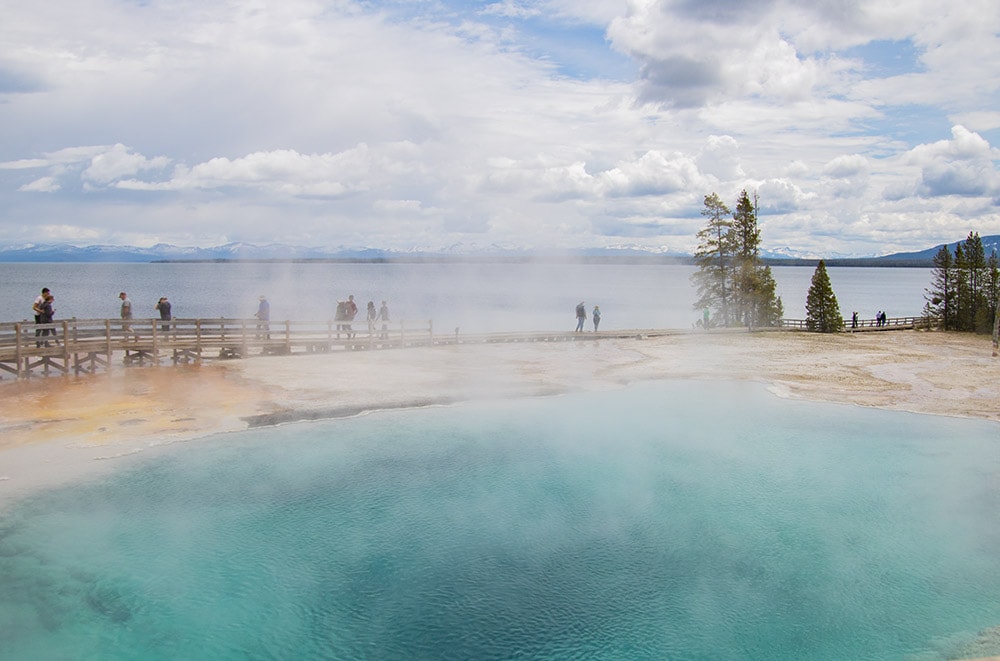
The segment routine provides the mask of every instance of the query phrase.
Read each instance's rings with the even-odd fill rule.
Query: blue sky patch
[[[865,63],[865,72],[867,78],[883,78],[910,73],[923,71],[923,67],[919,59],[921,53],[910,39],[896,41],[878,40],[846,50],[843,54],[848,57],[862,59]]]

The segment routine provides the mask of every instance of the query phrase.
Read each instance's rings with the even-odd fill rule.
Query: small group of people
[[[875,319],[875,327],[882,327],[887,325],[887,314],[883,311],[879,310],[876,314]],[[851,328],[855,329],[859,327],[859,320],[858,311],[853,311],[851,319]]]
[[[122,328],[126,336],[131,335],[134,339],[138,340],[138,334],[132,327],[131,321],[133,318],[132,303],[125,291],[120,291],[119,298],[121,302],[120,307],[120,317],[123,321]],[[172,307],[170,302],[167,297],[160,297],[154,306],[154,310],[158,311],[160,316],[161,322],[169,322],[172,318]],[[170,323],[162,323],[160,328],[167,333],[170,329]]]
[[[357,336],[351,325],[359,310],[352,293],[346,301],[338,301],[335,318],[339,339],[341,331],[347,333],[348,339]],[[40,326],[53,323],[55,310],[54,305],[54,296],[48,287],[43,287],[39,296],[34,299],[32,306],[35,324]],[[381,322],[380,337],[388,337],[388,327],[390,316],[387,302],[383,300],[380,308],[376,309],[374,301],[367,301],[367,318],[369,335],[374,334],[376,325]],[[138,340],[138,334],[132,326],[133,314],[133,305],[126,292],[122,290],[119,294],[120,305],[119,312],[122,323],[122,329],[126,336]],[[257,321],[258,338],[262,337],[269,338],[270,304],[265,295],[259,295],[257,311],[253,314]],[[172,318],[172,306],[167,296],[159,297],[153,309],[159,313],[162,331],[169,332],[172,326],[168,323]],[[36,338],[51,337],[58,344],[55,328],[37,328],[35,334]],[[36,339],[36,347],[49,346],[50,340]]]
[[[54,297],[49,288],[43,287],[39,296],[34,299],[32,307],[35,324],[40,325],[53,323],[55,310],[54,305]],[[58,341],[55,328],[36,328],[35,334],[36,338],[36,347],[46,346],[50,346],[50,342],[48,339],[42,340],[38,338],[44,337],[47,338],[51,335],[54,341],[58,346]]]
[[[353,323],[358,311],[358,307],[354,299],[354,295],[350,294],[346,300],[337,302],[334,321],[336,322],[337,336],[339,340],[341,332],[345,333],[347,338],[353,338],[357,336],[353,328]],[[369,300],[367,304],[366,317],[369,335],[374,335],[377,322],[381,322],[381,331],[378,335],[382,338],[388,337],[388,324],[391,320],[386,300],[381,301],[381,306],[377,311],[373,300]]]
[[[576,307],[576,314],[577,324],[575,332],[583,332],[587,316],[585,303],[581,300]],[[598,331],[599,326],[601,319],[601,314],[599,306],[595,305],[592,312],[592,317],[594,332]]]

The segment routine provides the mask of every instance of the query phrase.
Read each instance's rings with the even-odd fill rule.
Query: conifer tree
[[[1000,260],[995,249],[991,254],[987,261],[987,271],[986,290],[987,302],[989,310],[995,311],[1000,303]]]
[[[701,213],[709,219],[707,226],[698,235],[700,242],[695,258],[700,269],[691,277],[699,289],[695,308],[713,308],[716,312],[715,318],[725,325],[745,325],[750,328],[779,325],[783,311],[782,302],[776,294],[776,283],[769,267],[762,264],[759,257],[760,241],[756,205],[744,189],[741,194],[731,220],[725,217],[730,212],[715,193],[705,197],[705,207]]]
[[[758,225],[756,195],[752,203],[746,190],[742,190],[733,217],[733,250],[736,264],[734,271],[734,297],[738,310],[738,321],[749,328],[779,325],[783,311],[781,299],[776,296],[776,283],[769,267],[762,264],[759,256],[761,232]]]
[[[969,320],[970,330],[977,332],[989,332],[992,326],[993,318],[993,311],[990,307],[987,294],[988,274],[988,267],[983,244],[978,232],[970,232],[965,242],[965,254],[967,262],[969,289]]]
[[[954,302],[954,330],[971,331],[973,326],[970,311],[970,288],[968,263],[962,243],[958,243],[955,247],[952,271],[952,277],[955,295]]]
[[[947,245],[942,245],[933,258],[933,266],[931,288],[926,290],[927,310],[931,318],[941,330],[949,330],[955,327],[955,319],[956,315],[955,304],[956,295],[954,277],[954,266],[952,254]]]
[[[698,310],[707,309],[712,311],[711,317],[717,320],[722,325],[728,325],[731,321],[731,304],[730,271],[733,261],[730,231],[732,224],[729,209],[715,192],[704,197],[704,207],[700,213],[707,218],[707,225],[697,233],[699,244],[695,253],[695,259],[698,269],[691,277],[697,289],[698,298],[693,307]]]
[[[977,232],[970,232],[965,241],[955,244],[954,255],[949,251],[947,245],[941,247],[934,257],[931,288],[926,290],[927,312],[940,329],[988,333],[996,326],[998,305],[1000,301],[1000,263],[994,250],[987,259],[981,239]]]
[[[841,331],[844,326],[844,321],[826,269],[825,261],[820,260],[811,280],[811,285],[807,293],[806,308],[807,314],[806,323],[807,329],[811,331],[828,333]]]

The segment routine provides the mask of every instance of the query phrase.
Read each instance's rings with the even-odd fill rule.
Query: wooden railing
[[[844,330],[849,332],[862,331],[894,330],[924,328],[928,328],[929,320],[925,317],[921,316],[899,317],[887,318],[880,325],[876,319],[859,319],[856,326],[852,325],[852,319],[844,319]],[[801,330],[808,330],[807,320],[801,319],[781,319],[781,327],[786,329]]]
[[[109,369],[120,358],[124,365],[158,365],[167,360],[175,364],[197,362],[205,358],[241,358],[250,356],[411,347],[416,346],[511,342],[556,342],[613,338],[644,338],[690,332],[676,329],[641,329],[575,333],[566,331],[495,333],[474,335],[434,334],[433,321],[427,320],[398,322],[384,329],[380,323],[370,330],[366,322],[354,323],[349,331],[341,321],[283,321],[261,322],[254,319],[219,319],[136,319],[127,322],[119,319],[73,319],[47,324],[35,324],[30,322],[0,323],[0,377],[5,373],[21,378],[38,374],[80,374]],[[880,325],[873,319],[859,320],[859,326],[852,329],[850,320],[845,320],[845,331],[874,331],[928,327],[925,317],[894,317]],[[807,320],[783,319],[779,330],[807,330]],[[710,332],[735,331],[739,329],[714,329]]]
[[[83,373],[109,368],[114,353],[122,353],[124,364],[158,363],[167,357],[174,363],[198,361],[208,352],[222,359],[261,354],[283,354],[398,347],[433,343],[433,321],[427,320],[398,322],[384,328],[378,322],[370,332],[366,322],[348,324],[332,321],[282,321],[260,322],[255,319],[175,319],[168,321],[153,319],[116,320],[104,319],[73,319],[45,324],[26,322],[0,323],[0,371],[22,377],[36,372]]]

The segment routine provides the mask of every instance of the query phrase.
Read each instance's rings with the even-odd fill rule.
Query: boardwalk
[[[79,375],[108,370],[115,366],[130,366],[191,363],[209,359],[231,359],[255,356],[321,353],[342,350],[376,350],[420,346],[493,343],[590,341],[607,338],[652,337],[691,332],[687,329],[633,329],[592,332],[550,331],[471,334],[435,334],[432,320],[398,322],[383,330],[380,325],[370,331],[364,321],[349,330],[334,321],[286,321],[262,323],[254,319],[214,319],[175,319],[168,322],[152,319],[134,319],[127,323],[117,319],[74,319],[47,324],[21,322],[0,324],[0,377],[25,378],[37,375]],[[876,326],[874,320],[864,320],[860,327],[847,331],[876,331],[906,329],[926,325],[921,317],[890,318],[884,326]],[[781,330],[805,330],[805,320],[783,320]],[[741,329],[718,329],[710,332],[746,332]]]

